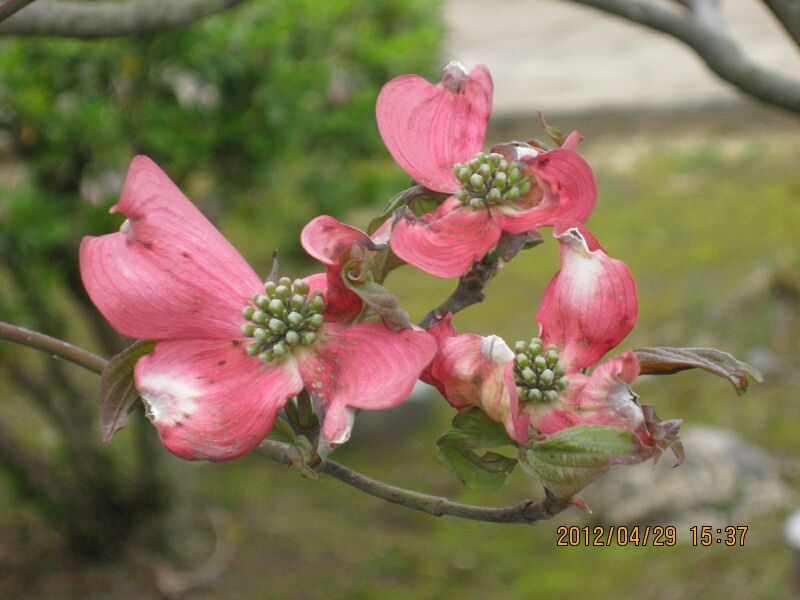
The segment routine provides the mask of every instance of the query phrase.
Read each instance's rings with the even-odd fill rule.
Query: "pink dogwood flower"
[[[481,153],[492,102],[493,84],[489,71],[481,65],[468,72],[457,62],[446,66],[441,83],[433,84],[416,75],[399,76],[387,83],[379,94],[376,109],[378,127],[386,147],[397,162],[414,180],[428,189],[451,195],[438,208],[416,219],[409,213],[398,219],[391,236],[391,249],[405,261],[433,275],[451,277],[460,275],[496,245],[502,233],[519,234],[561,222],[584,223],[593,210],[596,200],[596,186],[591,169],[575,150],[580,136],[575,131],[560,148],[543,151],[524,144],[506,146],[502,152]]]
[[[411,329],[392,332],[381,323],[348,324],[355,303],[332,278],[312,277],[315,289],[304,279],[262,283],[251,267],[153,161],[141,155],[132,161],[119,202],[111,210],[128,216],[118,233],[84,238],[80,247],[81,278],[93,302],[117,331],[129,337],[158,340],[153,351],[139,360],[134,371],[135,384],[165,447],[178,456],[190,460],[228,461],[249,452],[265,438],[286,400],[307,388],[321,418],[323,440],[331,445],[342,444],[349,436],[355,409],[387,409],[405,400],[422,369],[429,363],[437,347],[432,335]],[[336,247],[337,242],[329,240],[322,229],[309,239],[320,248]]]
[[[635,323],[638,311],[634,278],[625,264],[608,256],[595,239],[582,225],[555,228],[554,234],[560,243],[561,268],[548,286],[536,318],[540,326],[540,336],[528,342],[517,342],[513,350],[498,336],[458,335],[447,317],[429,330],[439,341],[440,350],[422,378],[437,387],[455,408],[477,405],[491,418],[504,424],[509,436],[521,444],[528,444],[531,433],[547,435],[578,425],[607,425],[635,432],[648,452],[657,455],[676,440],[677,424],[669,422],[662,428],[651,409],[638,405],[638,396],[628,387],[639,374],[639,362],[634,352],[627,351],[600,364],[588,375],[582,371],[592,367],[630,332]]]

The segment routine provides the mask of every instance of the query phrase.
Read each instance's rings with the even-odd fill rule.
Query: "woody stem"
[[[451,501],[444,497],[429,495],[394,486],[378,481],[335,462],[328,460],[319,466],[318,470],[366,493],[395,504],[436,516],[446,515],[471,520],[511,524],[518,523],[531,524],[541,520],[549,519],[567,508],[570,504],[549,495],[538,501],[524,500],[514,505],[502,507],[487,507],[463,504]],[[283,463],[289,463],[287,455],[288,445],[273,441],[265,441],[258,447],[261,453],[276,461]]]
[[[437,516],[448,515],[466,519],[498,523],[531,523],[550,518],[567,508],[570,504],[549,496],[540,501],[525,500],[515,505],[497,508],[460,504],[441,497],[428,495],[380,482],[332,461],[327,461],[319,465],[319,470],[359,490],[392,503]],[[33,348],[73,363],[98,374],[102,373],[107,363],[105,359],[64,341],[8,323],[0,322],[0,338]],[[261,453],[281,463],[288,463],[287,445],[265,440],[259,447]]]
[[[88,351],[63,341],[38,332],[0,321],[0,339],[5,339],[50,354],[55,358],[61,358],[78,365],[98,374],[102,373],[107,361],[102,358]]]

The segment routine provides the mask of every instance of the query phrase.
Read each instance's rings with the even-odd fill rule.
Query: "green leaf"
[[[389,329],[396,331],[410,328],[412,326],[408,315],[399,305],[397,298],[381,285],[375,282],[370,271],[364,268],[364,260],[356,259],[346,263],[342,271],[342,278],[346,286],[359,296],[365,304],[375,311]]]
[[[640,374],[662,375],[670,374],[689,369],[698,368],[719,376],[730,381],[739,395],[746,393],[751,379],[759,383],[763,383],[763,376],[760,371],[748,363],[738,360],[730,354],[722,351],[710,348],[689,348],[649,347],[634,350],[639,360],[640,366]]]
[[[474,449],[495,448],[507,445],[517,445],[507,435],[502,425],[492,420],[476,407],[470,407],[456,414],[452,422],[453,428],[438,439],[439,459],[452,474],[471,490],[480,491],[491,491],[499,488],[516,465],[516,460],[494,452],[487,452],[482,455],[475,454]]]
[[[516,445],[514,441],[509,438],[502,424],[490,419],[480,408],[472,406],[458,412],[452,422],[453,429],[443,435],[440,439],[447,438],[460,441],[461,445],[470,449],[495,448],[507,445]]]
[[[547,134],[554,143],[558,146],[562,146],[565,142],[566,138],[562,131],[555,127],[548,124],[545,119],[543,113],[539,110],[539,119]]]
[[[439,459],[452,474],[460,480],[468,488],[474,491],[492,491],[502,486],[508,476],[518,461],[493,452],[486,452],[483,457],[456,443],[443,442],[440,438],[439,445]]]
[[[521,449],[520,461],[525,471],[560,499],[569,499],[594,480],[607,471],[612,464],[641,462],[645,455],[641,453],[642,444],[634,433],[623,429],[604,426],[578,426],[559,431],[545,440],[530,447]]]
[[[109,360],[101,375],[100,388],[101,410],[101,422],[103,441],[107,442],[111,440],[115,433],[127,424],[128,417],[139,397],[134,385],[133,370],[138,359],[152,351],[156,342],[151,340],[139,340]]]

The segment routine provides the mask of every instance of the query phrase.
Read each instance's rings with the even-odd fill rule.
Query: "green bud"
[[[487,161],[488,157],[486,153],[482,152],[478,152],[474,157],[474,159],[478,159],[479,163],[484,163]]]
[[[276,317],[281,317],[286,313],[286,308],[284,304],[281,300],[277,298],[273,298],[269,303],[267,310],[270,314]]]
[[[469,180],[471,173],[469,169],[462,166],[457,172],[456,177],[462,184],[466,184]]]
[[[291,299],[290,303],[291,303],[292,308],[299,311],[303,309],[305,305],[306,301],[306,296],[298,294],[294,294]]]
[[[548,390],[543,393],[543,397],[546,402],[551,403],[555,403],[558,399],[558,394],[556,391],[552,390]]]
[[[519,199],[520,195],[519,189],[515,186],[506,191],[505,198],[508,202],[513,202]]]
[[[533,388],[528,391],[528,399],[533,402],[541,402],[542,398],[542,393],[538,388]]]
[[[487,158],[488,165],[489,163],[494,169],[499,162],[499,161],[503,159],[502,155],[498,153],[490,153]]]
[[[322,296],[319,292],[316,292],[314,296],[309,300],[308,305],[309,309],[314,312],[321,312],[324,308],[324,300]]]
[[[547,348],[548,351],[553,351],[558,352],[558,346],[554,344],[549,344]]]
[[[268,297],[261,295],[263,296],[259,296],[258,300],[256,303],[259,309],[264,310],[268,308],[270,300]]]
[[[260,310],[256,310],[253,315],[252,321],[258,324],[265,324],[269,319],[268,315],[264,312]]]
[[[241,326],[241,331],[244,336],[249,337],[253,337],[256,328],[254,324],[250,323],[246,323]]]
[[[498,164],[496,168],[497,171],[503,172],[507,171],[507,170],[509,166],[508,162],[504,159],[503,159],[498,162]]]
[[[458,178],[460,172],[464,167],[465,166],[461,163],[456,162],[453,167],[453,171],[454,175]]]
[[[261,346],[258,342],[254,342],[249,344],[246,346],[246,353],[251,356],[254,356],[259,353]]]
[[[310,331],[307,331],[302,334],[302,343],[305,345],[310,345],[315,341],[317,337],[315,333]]]
[[[528,348],[528,343],[524,341],[520,340],[517,340],[514,345],[514,349],[517,354],[526,352]]]
[[[295,293],[304,295],[308,294],[310,287],[308,283],[304,280],[299,278],[294,280],[292,284],[292,288]]]
[[[530,190],[532,185],[530,180],[526,180],[521,183],[519,187],[521,195],[524,196],[528,194]]]
[[[506,186],[507,182],[507,177],[505,173],[499,172],[496,176],[494,182],[494,187],[502,190]]]
[[[258,357],[261,361],[265,363],[270,362],[273,358],[273,352],[270,350],[266,350],[258,354]]]
[[[569,385],[569,380],[565,378],[560,378],[555,381],[555,384],[557,389],[562,391],[566,389]]]
[[[544,356],[540,355],[537,355],[534,360],[534,364],[535,368],[539,371],[543,371],[546,367],[546,361]]]
[[[476,158],[478,157],[473,157],[467,164],[471,171],[475,171],[480,167],[481,161]]]
[[[530,343],[531,350],[533,354],[541,354],[543,347],[543,342],[538,338],[533,338]]]
[[[289,287],[291,286],[291,282],[290,278],[286,277],[280,277],[278,280],[278,285],[281,286]]]
[[[527,388],[521,386],[517,386],[516,388],[518,395],[520,401],[525,401],[527,398]]]
[[[519,182],[521,175],[520,170],[513,166],[509,173],[508,177],[508,181],[513,185]]]
[[[260,342],[266,342],[269,336],[268,331],[263,328],[256,328],[253,333],[253,337]]]
[[[478,174],[485,180],[489,178],[491,174],[492,170],[491,167],[487,164],[482,164],[478,170]]]
[[[518,365],[520,369],[528,368],[532,365],[530,358],[524,353],[520,353],[516,355],[515,360],[516,364]]]
[[[250,306],[246,306],[242,311],[242,313],[241,313],[244,318],[249,320],[252,319],[255,310],[254,308]]]
[[[286,320],[293,329],[299,328],[303,326],[305,322],[303,315],[298,312],[293,311],[286,316]]]
[[[554,373],[550,369],[546,369],[542,371],[539,377],[540,384],[548,387],[552,385],[554,380]]]
[[[532,369],[528,368],[524,368],[521,373],[523,379],[528,383],[533,383],[536,379],[536,373]]]
[[[554,367],[558,362],[559,356],[557,351],[550,349],[549,348],[545,356],[548,367]]]
[[[288,350],[287,345],[282,342],[280,342],[275,344],[272,348],[272,353],[273,351],[274,356],[281,356],[287,354]]]
[[[468,202],[469,198],[469,194],[468,191],[462,188],[458,190],[455,194],[456,198],[461,202],[464,203]]]
[[[495,203],[499,202],[502,198],[502,194],[500,190],[496,188],[492,188],[489,192],[487,196],[487,200],[491,203]]]
[[[264,289],[268,296],[270,296],[274,295],[275,289],[277,286],[276,282],[270,281],[266,281],[264,284]]]
[[[478,210],[484,207],[484,205],[480,198],[472,198],[469,203],[470,208],[474,210]]]
[[[289,286],[285,285],[277,285],[275,292],[275,296],[280,298],[287,299],[291,296],[291,290]]]
[[[260,296],[262,295],[258,293],[254,293],[251,297],[251,301],[255,304]]]
[[[565,374],[565,368],[562,363],[558,363],[554,368],[554,374],[558,377],[563,377]]]
[[[478,174],[474,173],[470,178],[469,182],[472,187],[476,189],[482,189],[484,186],[484,181],[482,177]]]
[[[294,346],[300,343],[301,339],[300,335],[296,331],[290,330],[285,335],[285,340],[290,346]]]
[[[317,313],[309,317],[308,324],[315,329],[319,328],[324,323],[324,319],[322,314]]]
[[[268,323],[268,327],[270,331],[276,334],[281,334],[285,332],[287,328],[287,326],[285,322],[281,320],[276,318],[271,318]]]

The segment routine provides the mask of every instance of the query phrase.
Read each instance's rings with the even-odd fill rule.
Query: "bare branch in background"
[[[679,12],[666,9],[643,0],[569,0],[574,3],[584,5],[648,27],[656,31],[670,35],[688,45],[717,76],[757,99],[795,113],[800,113],[800,81],[769,70],[754,63],[726,31],[720,19],[716,0],[688,0],[680,2],[687,10]],[[780,19],[778,12],[796,14],[786,6],[782,6],[779,11],[772,11]],[[790,4],[786,2],[766,0],[770,4]],[[788,31],[789,25],[781,20]]]
[[[233,8],[244,0],[131,0],[124,2],[109,2],[40,0],[33,5],[21,10],[0,24],[0,35],[51,36],[90,39],[112,37],[144,35],[189,24],[218,12]],[[20,0],[15,4],[27,4]]]
[[[1,22],[8,18],[26,6],[32,3],[35,0],[7,0],[0,5],[0,22]]]
[[[800,46],[800,0],[763,0],[764,3],[770,10],[799,48]]]

